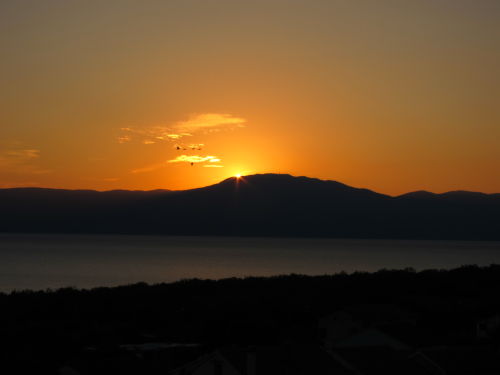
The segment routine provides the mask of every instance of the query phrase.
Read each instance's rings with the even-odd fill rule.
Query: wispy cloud
[[[20,174],[31,174],[36,175],[50,173],[50,170],[40,168],[33,163],[40,157],[40,151],[37,149],[10,149],[6,150],[0,151],[0,170]]]
[[[168,139],[175,140],[179,139],[183,137],[189,137],[193,135],[191,133],[187,133],[183,132],[185,133],[180,133],[178,134],[174,133],[170,134],[166,134],[166,136],[164,137],[157,137],[157,139]]]
[[[168,161],[170,163],[180,163],[184,162],[191,163],[220,162],[221,160],[215,156],[209,156],[211,155],[206,156],[192,155],[180,155],[173,159]]]
[[[124,135],[126,136],[121,136],[117,138],[118,143],[122,144],[125,143],[130,142],[132,138],[130,137],[132,136]]]
[[[177,129],[182,132],[193,133],[202,130],[218,130],[237,127],[243,127],[246,121],[245,119],[234,116],[230,114],[208,113],[203,114],[195,114],[190,116],[188,120],[179,122],[174,125],[174,129]]]
[[[120,143],[126,143],[132,141],[135,137],[145,144],[153,144],[162,141],[176,141],[186,137],[190,137],[200,133],[210,133],[244,127],[246,122],[244,118],[237,117],[230,114],[218,113],[205,113],[203,114],[193,114],[189,116],[187,120],[177,122],[170,125],[162,126],[140,127],[125,127],[121,128],[123,134],[116,139]]]
[[[224,166],[215,163],[221,162],[221,159],[215,156],[209,155],[205,156],[195,155],[180,155],[173,159],[163,162],[153,164],[131,170],[130,172],[134,174],[151,172],[165,167],[170,163],[174,163],[203,164],[204,167],[209,167],[220,168]]]
[[[21,149],[19,150],[6,150],[0,153],[0,165],[10,164],[17,164],[26,162],[35,159],[39,158],[40,151],[36,149]]]
[[[203,140],[200,136],[208,136],[213,132],[228,131],[244,127],[246,123],[246,119],[226,113],[203,113],[201,114],[192,114],[185,120],[176,122],[169,125],[161,126],[137,127],[125,127],[121,128],[122,133],[117,139],[118,143],[139,142],[145,145],[151,145],[163,142],[173,142],[173,150],[188,152],[198,152],[205,148],[205,143],[196,143]],[[205,167],[214,168],[222,168],[221,159],[216,156],[210,155],[205,156],[199,155],[189,155],[183,154],[166,161],[131,170],[131,173],[145,173],[154,171],[163,168],[172,163],[176,163],[201,164]],[[186,137],[193,137],[190,143],[186,142]]]

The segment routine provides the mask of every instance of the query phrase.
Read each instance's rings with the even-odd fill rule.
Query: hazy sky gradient
[[[333,0],[212,0],[0,1],[0,186],[41,186],[62,188],[127,189],[181,189],[208,185],[235,174],[276,172],[330,179],[391,194],[423,189],[439,192],[460,189],[500,193],[500,0],[337,1]],[[168,134],[188,134],[176,139]],[[188,148],[202,143],[201,150]]]

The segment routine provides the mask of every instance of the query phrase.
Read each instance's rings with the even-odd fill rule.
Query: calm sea
[[[412,267],[418,270],[432,268],[451,268],[466,264],[487,265],[500,262],[500,242],[411,241],[389,240],[303,239],[194,237],[128,236],[102,235],[34,235],[0,234],[0,291],[55,288],[70,286],[81,288],[122,285],[143,281],[150,283],[169,282],[185,278],[210,278],[215,279],[228,277],[261,276],[295,273],[312,275],[329,274],[344,271],[375,271],[383,268],[396,269]]]

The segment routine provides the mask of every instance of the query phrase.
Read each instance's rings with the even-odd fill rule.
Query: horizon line
[[[346,184],[337,180],[328,179],[324,179],[302,175],[294,175],[287,173],[276,173],[271,172],[267,173],[257,173],[249,175],[244,175],[232,176],[223,179],[218,182],[212,184],[186,189],[170,189],[166,188],[144,189],[131,189],[121,188],[105,190],[86,188],[62,188],[39,186],[22,186],[0,187],[0,190],[29,189],[64,190],[62,191],[84,191],[104,193],[111,192],[117,192],[121,191],[126,192],[153,192],[157,191],[174,192],[179,192],[195,190],[217,185],[225,181],[236,179],[243,179],[256,176],[272,175],[279,176],[289,176],[295,178],[306,178],[312,180],[317,180],[323,182],[333,182],[341,184],[354,189],[368,190],[372,192],[390,197],[399,197],[410,194],[419,193],[425,193],[435,195],[442,195],[452,193],[472,193],[486,195],[488,196],[500,194],[500,192],[488,193],[480,191],[459,189],[451,190],[447,190],[440,193],[422,189],[413,190],[401,194],[391,195],[393,194],[382,193],[372,189],[354,186]]]

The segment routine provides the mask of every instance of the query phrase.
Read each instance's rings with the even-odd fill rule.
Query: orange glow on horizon
[[[393,195],[422,189],[438,193],[454,190],[467,190],[500,193],[500,105],[500,66],[498,62],[500,39],[499,2],[429,2],[413,0],[395,6],[392,2],[291,1],[239,2],[220,0],[213,2],[78,2],[57,6],[34,0],[0,7],[0,20],[10,28],[0,41],[5,58],[0,60],[0,188],[30,186],[73,189],[184,190],[216,184],[228,178],[255,174],[274,173],[334,180],[353,186]]]

